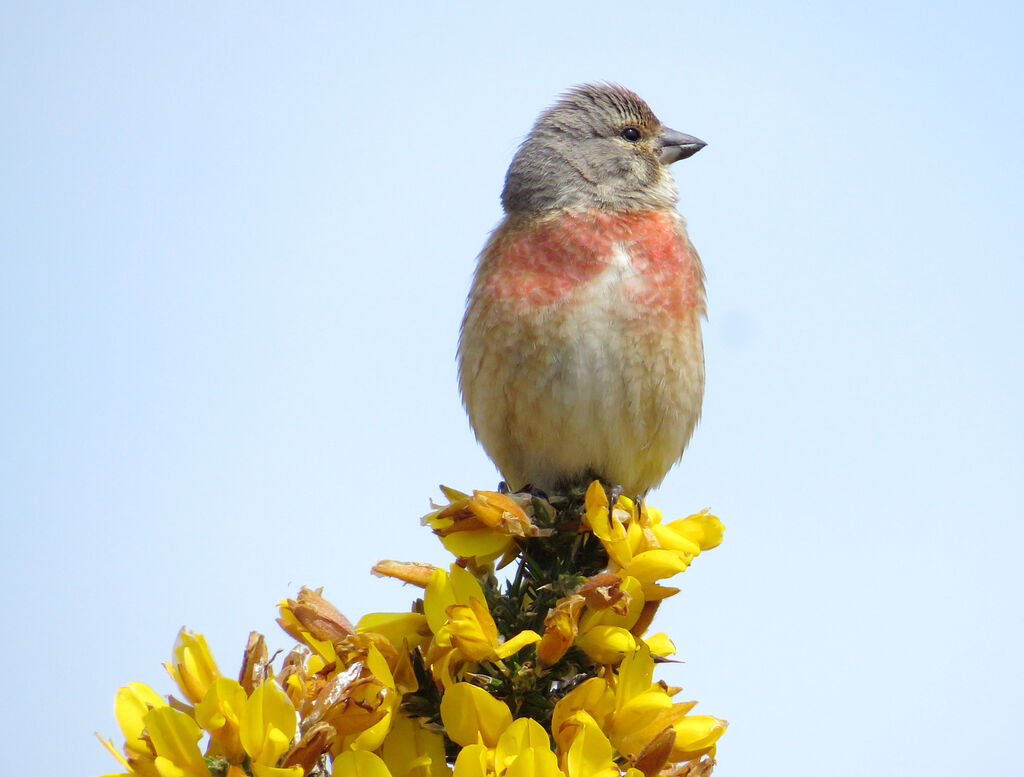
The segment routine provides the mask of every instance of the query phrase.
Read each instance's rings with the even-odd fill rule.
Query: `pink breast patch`
[[[625,298],[637,305],[680,315],[698,303],[700,274],[688,241],[673,215],[664,211],[648,211],[613,214],[601,210],[569,213],[497,235],[490,248],[486,285],[491,293],[507,301],[513,300],[531,307],[545,306],[561,301],[571,303],[572,296],[607,270],[618,252],[628,255],[633,275],[624,285]]]

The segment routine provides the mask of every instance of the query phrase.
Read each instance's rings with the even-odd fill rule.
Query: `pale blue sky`
[[[367,575],[378,557],[444,562],[441,548],[417,522],[441,482],[463,489],[493,487],[498,478],[471,435],[455,388],[454,343],[475,255],[498,218],[503,170],[538,112],[566,87],[588,80],[615,80],[641,93],[667,124],[708,141],[705,151],[675,166],[681,205],[709,276],[705,415],[684,460],[650,501],[672,516],[710,506],[728,526],[724,545],[696,561],[655,624],[675,637],[683,663],[661,675],[733,725],[720,745],[718,775],[1005,774],[1019,761],[1021,629],[1022,300],[1024,68],[1019,3],[688,3],[649,5],[591,2],[453,5],[307,4],[286,10],[255,4],[4,4],[0,10],[0,572],[3,612],[5,770],[11,774],[100,774],[116,767],[91,734],[117,735],[112,694],[131,679],[172,690],[161,665],[181,624],[205,632],[225,670],[235,672],[249,628],[262,629],[277,648],[289,643],[273,623],[275,602],[305,584],[320,586],[347,615],[407,607],[415,592]]]

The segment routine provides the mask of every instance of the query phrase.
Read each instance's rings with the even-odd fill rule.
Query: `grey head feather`
[[[539,116],[532,130],[518,150],[508,171],[502,196],[502,204],[507,213],[596,208],[616,211],[674,207],[678,196],[668,166],[660,161],[664,132],[668,131],[642,99],[627,89],[613,84],[586,84],[568,91]]]

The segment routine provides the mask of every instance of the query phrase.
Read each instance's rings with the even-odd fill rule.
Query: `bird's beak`
[[[658,159],[663,165],[668,165],[691,156],[696,153],[705,146],[705,142],[693,136],[668,128],[663,128],[661,135],[661,151]]]

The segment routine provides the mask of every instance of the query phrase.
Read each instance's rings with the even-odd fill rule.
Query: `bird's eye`
[[[622,137],[629,142],[634,143],[640,139],[641,135],[640,131],[634,127],[627,127],[621,131],[621,137]]]

